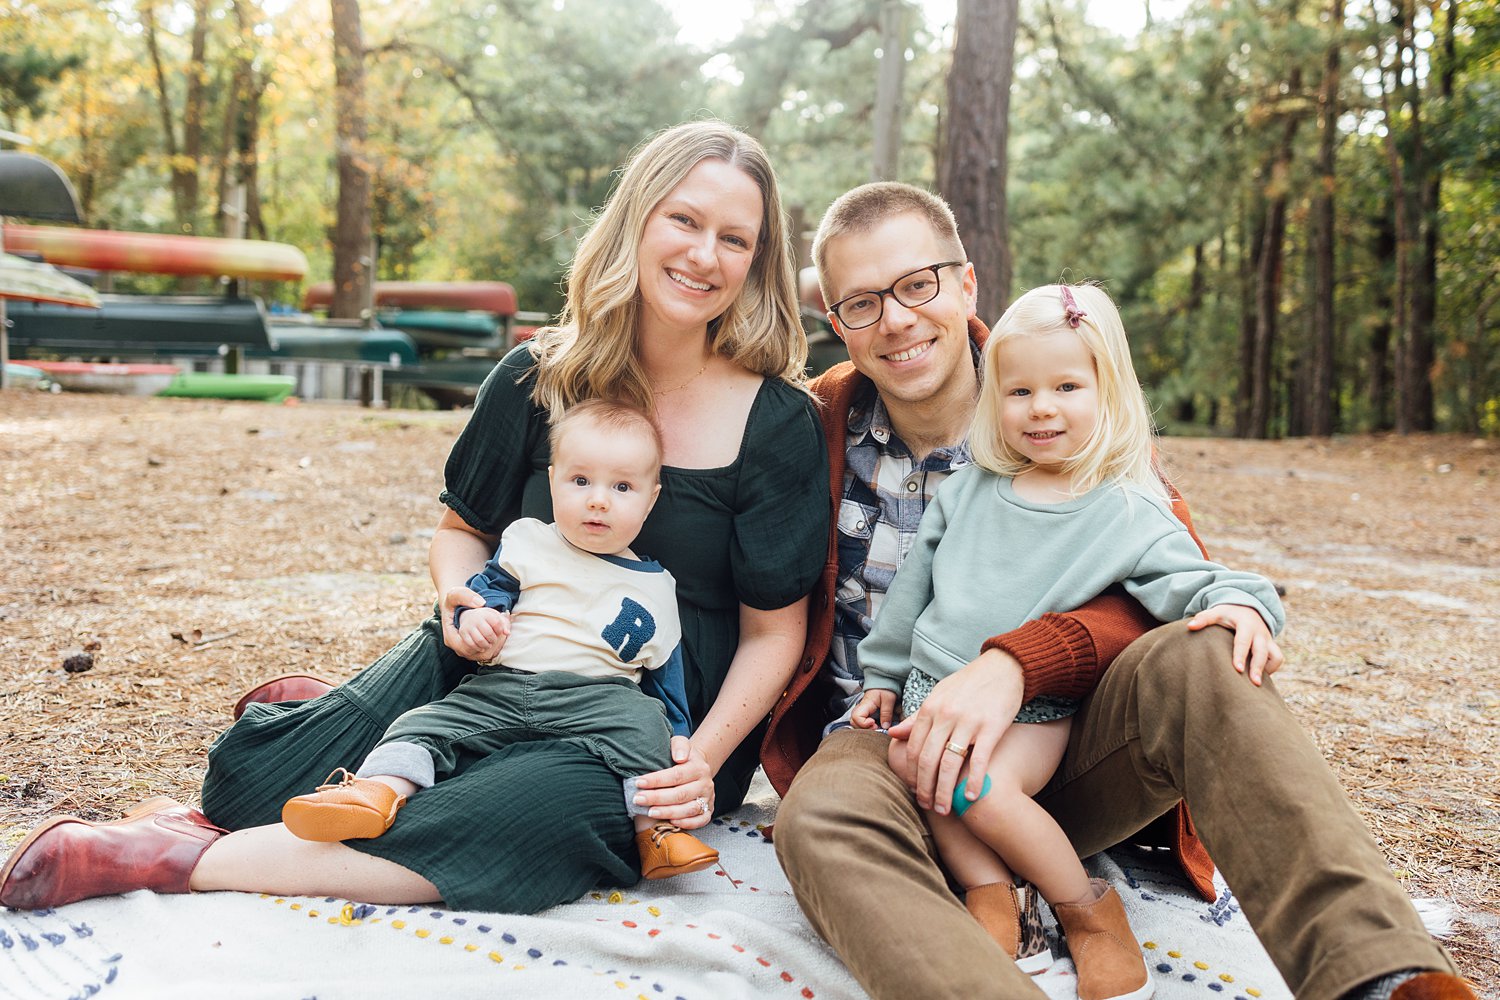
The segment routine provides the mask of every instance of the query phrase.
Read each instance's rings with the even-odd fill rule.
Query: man
[[[1040,695],[1084,698],[1059,772],[1036,798],[1063,825],[1080,856],[1164,832],[1195,889],[1213,899],[1211,852],[1285,979],[1299,998],[1474,1000],[1446,954],[1432,940],[1324,761],[1277,696],[1268,676],[1281,664],[1277,650],[1239,674],[1230,667],[1232,635],[1207,612],[1187,624],[1160,626],[1122,592],[1108,592],[1071,614],[1051,615],[989,640],[969,665],[938,684],[918,714],[884,734],[839,725],[859,687],[856,648],[915,533],[922,508],[948,473],[970,461],[964,440],[975,407],[984,328],[975,317],[978,292],[950,211],[940,199],[908,185],[882,183],[856,188],[834,203],[820,226],[813,251],[830,317],[851,358],[815,381],[830,447],[835,530],[800,669],[776,710],[763,750],[764,768],[784,798],[776,829],[776,849],[803,910],[869,993],[878,997],[1016,997],[1042,994],[950,891],[918,808],[948,803],[965,757],[982,774],[1000,736],[1022,702]],[[887,763],[888,738],[906,739],[914,772],[897,777]],[[848,314],[840,307],[862,292],[861,308]],[[933,281],[904,281],[922,271]]]

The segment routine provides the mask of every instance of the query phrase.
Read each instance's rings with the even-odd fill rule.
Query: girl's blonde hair
[[[1135,373],[1123,324],[1114,303],[1103,289],[1093,285],[1048,285],[1031,290],[1015,301],[995,325],[984,348],[984,376],[970,439],[971,451],[978,465],[998,475],[1015,476],[1029,469],[1031,462],[1010,448],[1002,435],[999,346],[1011,338],[1060,334],[1078,336],[1091,353],[1098,382],[1099,411],[1092,434],[1066,462],[1079,495],[1109,481],[1130,483],[1165,499],[1168,494],[1155,462],[1154,433],[1147,403]]]
[[[556,418],[572,404],[593,397],[622,400],[653,413],[652,387],[636,355],[635,336],[640,313],[638,248],[651,211],[704,159],[718,160],[744,171],[761,191],[763,210],[754,255],[743,289],[726,311],[707,324],[711,350],[747,369],[805,389],[806,339],[801,325],[791,253],[776,178],[763,147],[754,138],[716,120],[679,124],[652,137],[634,152],[622,170],[618,184],[577,249],[567,275],[566,304],[558,325],[541,329],[530,343],[539,371],[532,399]]]

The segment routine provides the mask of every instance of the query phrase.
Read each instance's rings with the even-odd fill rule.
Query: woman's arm
[[[498,541],[496,537],[476,530],[451,509],[445,509],[432,539],[429,550],[429,571],[439,597],[440,616],[445,644],[457,654],[469,659],[483,657],[486,651],[480,644],[464,639],[454,625],[454,613],[459,606],[484,607],[485,601],[467,586],[469,580],[483,568]]]
[[[713,777],[736,748],[769,713],[792,676],[805,641],[808,602],[806,598],[776,610],[759,610],[741,604],[739,643],[720,691],[690,741],[676,736],[673,740],[673,767],[641,777],[639,787],[644,790],[639,803],[653,807],[651,817],[672,820],[685,830],[705,826],[711,820],[714,792]],[[698,800],[707,801],[710,810],[705,812]]]
[[[702,749],[714,774],[752,730],[767,716],[794,673],[805,640],[808,600],[804,598],[783,608],[766,611],[741,605],[739,644],[722,686],[707,715],[694,733],[693,742],[695,749]]]

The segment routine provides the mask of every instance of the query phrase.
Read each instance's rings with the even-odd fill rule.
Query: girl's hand
[[[896,698],[895,693],[887,690],[866,690],[863,694],[851,713],[851,723],[856,727],[864,729],[880,728],[888,729],[894,721]]]
[[[1197,631],[1212,625],[1220,625],[1234,631],[1232,663],[1235,670],[1248,676],[1252,684],[1260,687],[1264,677],[1274,673],[1284,662],[1283,655],[1263,617],[1254,609],[1243,605],[1225,604],[1211,607],[1199,613],[1189,620],[1187,627],[1191,631]]]
[[[470,660],[477,660],[483,657],[486,647],[467,638],[453,622],[458,608],[483,609],[486,603],[477,593],[465,586],[450,588],[442,596],[439,606],[439,613],[445,645],[458,655]]]
[[[690,830],[706,826],[712,818],[715,794],[712,771],[703,751],[693,745],[687,737],[673,736],[671,742],[671,753],[674,766],[642,776],[638,780],[638,788],[642,790],[635,798],[635,804],[648,806],[650,818],[671,821],[681,829]]]

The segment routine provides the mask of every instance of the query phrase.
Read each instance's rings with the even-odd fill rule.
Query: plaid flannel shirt
[[[862,673],[858,665],[857,646],[867,635],[896,571],[913,544],[923,511],[948,474],[973,462],[967,440],[958,445],[934,450],[919,463],[893,430],[883,402],[871,384],[851,404],[846,442],[847,462],[836,529],[840,572],[835,598],[834,633],[827,666],[837,688],[827,712],[835,720],[827,726],[824,733],[848,726],[850,712],[862,688]],[[976,369],[980,359],[975,349]]]

